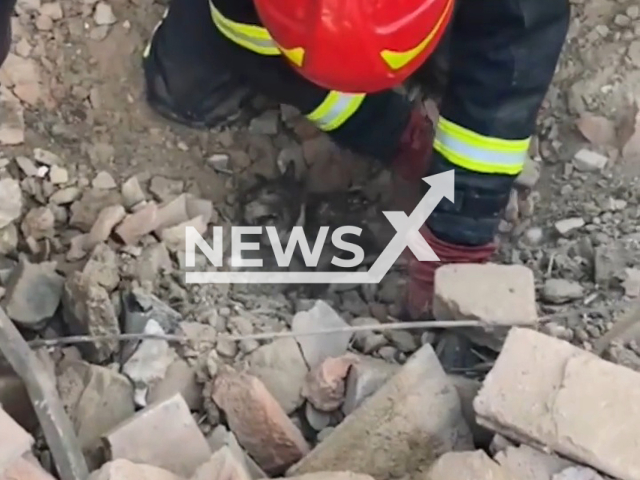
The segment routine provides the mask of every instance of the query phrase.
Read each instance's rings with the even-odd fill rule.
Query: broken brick
[[[309,452],[309,447],[301,433],[289,418],[278,403],[259,379],[245,373],[236,372],[230,369],[219,373],[213,384],[213,400],[225,413],[230,428],[236,436],[240,444],[265,472],[272,475],[279,475]]]

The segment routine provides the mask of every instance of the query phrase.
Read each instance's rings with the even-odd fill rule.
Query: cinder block
[[[579,463],[589,465],[616,478],[624,480],[640,480],[640,374],[629,369],[603,360],[566,342],[529,329],[513,328],[509,334],[499,357],[474,402],[474,407],[479,423],[508,437],[542,449],[547,448]]]

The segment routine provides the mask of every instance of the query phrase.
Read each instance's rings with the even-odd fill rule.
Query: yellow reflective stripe
[[[304,60],[305,50],[300,47],[293,48],[291,49],[287,49],[281,46],[278,47],[286,57],[293,63],[300,68],[302,65]]]
[[[484,136],[465,128],[441,117],[436,128],[436,136],[434,142],[434,149],[441,153],[444,157],[452,163],[463,168],[480,173],[517,175],[522,171],[530,142],[530,138],[519,140],[508,140]]]
[[[415,47],[409,50],[402,52],[387,50],[381,51],[380,55],[390,68],[394,70],[399,70],[418,56],[431,42],[436,34],[442,27],[445,20],[452,11],[454,4],[454,0],[449,0],[441,16],[432,31],[426,36],[424,40]]]
[[[328,94],[320,105],[316,109],[306,116],[322,130],[327,131],[335,130],[344,124],[356,111],[365,99],[365,94],[354,94],[331,91]]]
[[[280,55],[281,53],[273,39],[265,28],[254,25],[245,24],[233,21],[223,16],[210,0],[209,3],[210,9],[213,21],[221,33],[230,40],[239,45],[255,53],[266,55]]]
[[[143,52],[143,58],[147,58],[149,56],[153,39],[157,31],[167,16],[170,8],[166,8],[161,19],[157,23],[152,32],[149,41],[146,46]]]

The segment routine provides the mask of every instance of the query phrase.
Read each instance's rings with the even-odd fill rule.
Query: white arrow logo
[[[396,211],[383,212],[396,231],[393,238],[369,270],[365,272],[273,272],[186,272],[186,283],[226,283],[279,284],[324,284],[339,283],[368,284],[379,283],[391,268],[405,248],[409,248],[419,261],[439,261],[438,257],[418,231],[444,197],[454,203],[454,169],[440,174],[422,178],[431,188],[408,217],[404,212]]]

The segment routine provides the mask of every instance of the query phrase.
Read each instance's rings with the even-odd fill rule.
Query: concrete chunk
[[[251,480],[244,466],[232,452],[228,446],[224,446],[214,453],[208,461],[199,467],[195,473],[190,480]]]
[[[479,450],[472,452],[453,452],[447,453],[440,457],[424,478],[424,480],[459,480],[463,479],[474,480],[511,480],[507,473],[485,453]]]
[[[343,332],[319,335],[302,335],[296,338],[305,359],[309,368],[314,368],[330,357],[338,357],[346,353],[348,345],[353,335],[349,332]],[[294,333],[303,334],[310,331],[345,328],[349,326],[332,307],[322,300],[318,300],[310,310],[297,312],[293,319],[291,328]]]
[[[279,403],[287,414],[292,413],[303,404],[301,393],[308,369],[297,342],[292,338],[283,338],[257,348],[248,358],[248,373],[258,377],[265,385],[269,391]]]
[[[512,478],[520,480],[552,480],[553,476],[572,466],[572,462],[564,459],[557,456],[541,452],[526,445],[522,445],[519,447],[508,446],[504,451],[498,452],[495,456],[495,460],[510,474]]]
[[[126,459],[134,462],[152,465],[186,478],[191,477],[198,467],[209,459],[211,455],[210,448],[194,420],[184,399],[179,393],[171,398],[149,406],[121,424],[105,436],[105,442],[108,448],[109,459]]]
[[[288,480],[373,480],[371,476],[358,473],[343,471],[322,471],[324,472],[311,473],[291,478]]]
[[[7,314],[13,321],[24,327],[37,329],[43,326],[43,323],[54,315],[61,299],[64,279],[55,272],[56,262],[45,262],[38,264],[33,264],[22,258],[11,274],[7,283],[5,297],[3,304]]]
[[[218,425],[214,431],[208,436],[207,440],[212,451],[216,452],[223,447],[228,447],[231,452],[247,471],[252,480],[258,480],[268,478],[268,476],[246,452],[242,448],[239,444],[234,434],[226,429],[225,425]]]
[[[476,330],[464,331],[473,341],[491,348],[499,349],[509,328],[514,322],[524,325],[535,325],[538,319],[536,305],[534,275],[529,268],[518,265],[477,264],[454,264],[442,266],[436,271],[433,310],[435,318],[439,320],[462,320],[473,319],[482,321],[492,328],[490,332],[481,332]]]
[[[39,464],[35,458],[29,460],[29,455],[25,455],[24,457],[21,457],[12,463],[5,469],[0,468],[0,480],[57,480]]]
[[[136,464],[124,459],[119,459],[105,464],[98,470],[92,473],[88,480],[182,480],[172,473],[162,469],[149,465]]]
[[[450,383],[431,346],[427,344],[415,353],[395,376],[391,378],[374,394],[344,420],[331,435],[288,472],[289,476],[322,471],[354,471],[368,474],[379,480],[386,480],[412,474],[432,464],[439,456],[448,451],[470,449],[472,444],[469,428],[462,417],[459,398],[455,389]]]
[[[0,472],[17,460],[26,453],[30,451],[34,442],[33,438],[16,423],[4,410],[0,409]]]
[[[607,362],[568,343],[528,329],[513,328],[508,336],[501,353],[474,402],[474,407],[480,423],[506,436],[534,446],[545,447],[579,463],[587,464],[614,477],[624,480],[640,480],[640,436],[640,374],[624,367]]]
[[[349,415],[369,397],[373,394],[391,377],[398,372],[401,367],[396,364],[389,363],[383,360],[375,358],[363,356],[359,356],[359,360],[356,364],[352,366],[347,377],[345,399],[341,409],[345,415]]]

